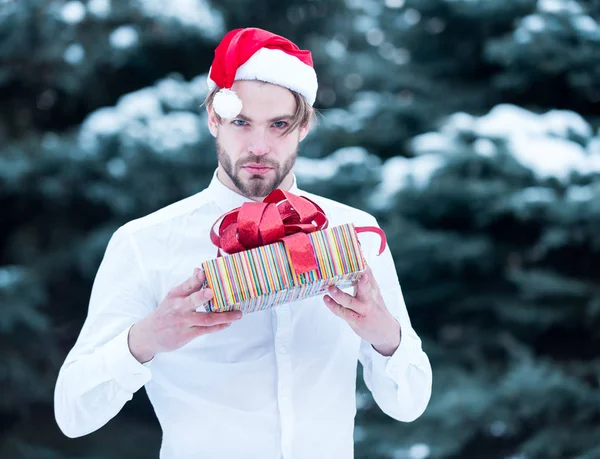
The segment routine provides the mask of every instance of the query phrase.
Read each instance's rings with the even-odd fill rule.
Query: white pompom
[[[235,92],[229,89],[220,89],[215,95],[213,102],[213,108],[219,116],[225,119],[232,119],[239,115],[242,109],[242,102]]]

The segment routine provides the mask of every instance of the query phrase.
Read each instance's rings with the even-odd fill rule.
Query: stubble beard
[[[236,161],[235,165],[233,165],[229,156],[219,143],[217,138],[216,145],[218,160],[221,167],[241,194],[249,198],[263,198],[279,187],[285,178],[292,169],[296,161],[298,152],[298,145],[296,147],[293,155],[282,164],[263,158],[265,157],[251,155]],[[240,175],[243,166],[251,163],[255,164],[259,164],[273,168],[268,177],[264,175],[252,175],[246,180],[241,179]]]

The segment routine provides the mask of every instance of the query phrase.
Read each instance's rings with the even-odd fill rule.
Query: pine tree
[[[0,89],[3,99],[1,114],[0,203],[3,213],[0,268],[1,409],[3,437],[27,429],[40,413],[51,413],[53,377],[83,322],[92,281],[110,235],[121,224],[198,191],[207,184],[215,165],[214,142],[205,129],[206,117],[200,105],[206,92],[205,79],[215,43],[225,30],[250,24],[280,32],[312,50],[320,82],[318,123],[302,145],[297,171],[301,187],[372,212],[386,230],[411,317],[434,367],[434,396],[423,417],[411,424],[398,424],[381,413],[361,383],[358,393],[357,458],[532,459],[597,458],[600,365],[596,355],[600,301],[597,288],[600,142],[594,110],[598,100],[597,66],[599,6],[591,0],[510,0],[502,1],[432,0],[247,2],[232,0],[209,4],[202,1],[24,1],[2,2],[0,20]],[[62,458],[60,442],[49,444],[32,434],[0,443],[1,457]],[[84,447],[80,457],[131,457],[140,437],[122,440],[121,449]],[[142,403],[134,408],[133,422],[142,437],[154,420],[150,408]]]
[[[458,458],[485,457],[490,459],[508,457],[547,458],[596,457],[600,400],[597,394],[600,363],[593,349],[597,348],[599,319],[598,275],[593,268],[600,257],[597,232],[600,190],[600,135],[595,136],[589,124],[573,112],[551,111],[540,115],[509,105],[500,105],[481,118],[461,113],[451,116],[439,130],[415,137],[410,146],[413,158],[391,158],[373,173],[381,181],[365,201],[367,209],[376,215],[387,234],[414,326],[420,332],[434,368],[434,396],[424,416],[410,425],[397,425],[379,411],[363,385],[358,397],[362,407],[358,416],[358,457],[423,457]],[[299,180],[312,190],[323,178],[309,171],[320,169],[318,160],[301,160],[311,162]],[[362,156],[365,166],[372,162],[366,154]]]

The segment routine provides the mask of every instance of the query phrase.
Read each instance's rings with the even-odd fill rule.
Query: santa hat
[[[242,102],[232,89],[235,80],[257,80],[282,86],[298,93],[304,97],[311,107],[315,102],[318,85],[310,51],[301,49],[295,44],[286,38],[258,28],[234,29],[226,34],[215,50],[214,59],[207,80],[209,90],[220,88],[213,101],[213,108],[218,115],[226,119],[233,119],[241,112]]]

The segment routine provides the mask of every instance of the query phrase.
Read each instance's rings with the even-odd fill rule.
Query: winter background
[[[302,147],[296,170],[301,187],[372,212],[386,231],[414,326],[421,336],[434,370],[433,396],[425,415],[409,425],[392,421],[377,408],[359,376],[355,457],[367,459],[600,459],[600,2],[593,0],[212,0],[0,0],[0,356],[0,457],[4,459],[114,459],[157,457],[161,431],[143,390],[105,428],[80,439],[68,439],[60,433],[53,418],[52,393],[58,369],[74,341],[85,317],[91,284],[111,233],[120,225],[206,187],[216,164],[213,141],[206,128],[206,114],[199,107],[206,93],[205,79],[217,41],[232,27],[257,26],[281,33],[312,50],[319,77],[319,122]]]

